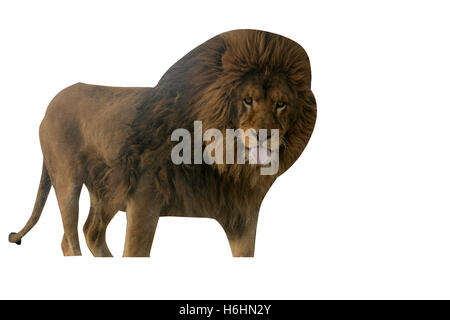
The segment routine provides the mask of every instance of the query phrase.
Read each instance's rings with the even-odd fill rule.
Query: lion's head
[[[311,74],[308,56],[302,47],[290,39],[268,32],[253,30],[236,30],[221,34],[207,41],[193,50],[172,66],[160,80],[157,87],[163,88],[175,98],[178,111],[190,115],[185,120],[191,122],[200,119],[203,123],[203,132],[211,128],[222,130],[224,138],[226,129],[236,129],[249,130],[253,133],[238,137],[247,149],[247,156],[254,154],[257,160],[255,165],[263,165],[275,155],[280,159],[279,175],[292,165],[304,149],[313,131],[316,115],[316,106],[314,97],[311,91]],[[248,166],[220,165],[220,171],[242,176],[242,170],[249,170]],[[259,136],[260,129],[267,129],[267,135],[263,137]],[[273,137],[271,129],[277,129],[278,135]],[[260,147],[259,152],[253,152],[256,146]]]
[[[248,151],[247,156],[256,158],[256,165],[265,165],[271,161],[274,157],[278,158],[280,145],[283,145],[285,137],[288,131],[293,125],[292,119],[298,119],[298,105],[295,92],[291,89],[286,75],[282,73],[266,74],[260,74],[255,71],[246,75],[234,91],[232,97],[232,105],[235,106],[237,117],[236,127],[248,134],[240,134],[238,138]]]

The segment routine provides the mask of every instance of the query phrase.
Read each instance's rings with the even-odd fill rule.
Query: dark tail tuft
[[[17,233],[13,232],[11,233],[10,233],[8,238],[9,242],[14,243],[18,245],[19,245],[21,244],[21,240],[18,235]]]

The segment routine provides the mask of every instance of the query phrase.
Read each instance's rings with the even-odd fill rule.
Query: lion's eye
[[[251,97],[248,97],[243,99],[244,103],[248,106],[252,106],[253,100]]]
[[[286,103],[281,101],[280,101],[276,103],[276,106],[277,110],[281,110],[284,109],[285,105],[286,107]]]

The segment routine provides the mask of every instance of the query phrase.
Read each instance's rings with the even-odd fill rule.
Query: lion
[[[50,190],[53,185],[62,218],[64,232],[61,245],[64,256],[81,255],[78,232],[79,195],[84,185],[90,193],[90,211],[82,230],[89,249],[95,257],[112,256],[106,242],[106,230],[109,223],[118,211],[126,212],[127,225],[123,257],[149,257],[156,227],[160,216],[200,217],[216,219],[225,230],[233,257],[253,257],[258,216],[261,203],[273,182],[297,160],[305,148],[312,134],[316,119],[316,102],[311,89],[311,70],[308,56],[301,46],[288,38],[269,32],[245,29],[222,33],[198,46],[173,65],[162,77],[155,87],[112,87],[77,83],[64,89],[53,98],[40,125],[39,134],[43,158],[42,174],[34,207],[30,218],[22,230],[9,235],[9,242],[20,244],[23,237],[38,221]],[[279,171],[275,174],[262,176],[258,170],[264,164],[204,164],[174,164],[170,155],[175,142],[171,140],[171,133],[178,128],[184,128],[193,134],[193,122],[202,120],[203,130],[214,128],[224,132],[228,129],[278,129],[280,142],[276,149],[267,144],[272,138],[268,135],[264,151],[268,157],[276,154],[279,159]],[[251,141],[245,139],[244,143],[248,151]],[[202,148],[208,144],[202,141]]]

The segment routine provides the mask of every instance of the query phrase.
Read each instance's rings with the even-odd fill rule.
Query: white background
[[[309,1],[260,1],[197,2],[141,1],[3,1],[0,5],[0,93],[1,131],[0,298],[80,298],[213,299],[220,298],[287,299],[450,298],[450,162],[449,139],[450,106],[449,77],[450,73],[449,6],[443,1]],[[254,259],[233,259],[224,233],[215,221],[204,219],[162,218],[158,226],[150,259],[121,259],[125,230],[125,213],[119,213],[108,228],[107,239],[114,259],[94,259],[86,247],[81,230],[89,208],[87,192],[83,191],[80,206],[80,235],[83,257],[63,258],[60,246],[63,230],[55,195],[51,192],[40,221],[18,246],[7,243],[8,232],[21,230],[31,213],[40,177],[42,158],[38,137],[38,127],[49,102],[59,90],[78,81],[96,84],[124,86],[154,86],[166,69],[194,47],[219,33],[237,28],[256,28],[279,33],[300,43],[310,55],[313,79],[312,87],[317,99],[318,117],[313,137],[303,155],[288,172],[277,181],[267,195],[261,208]]]

